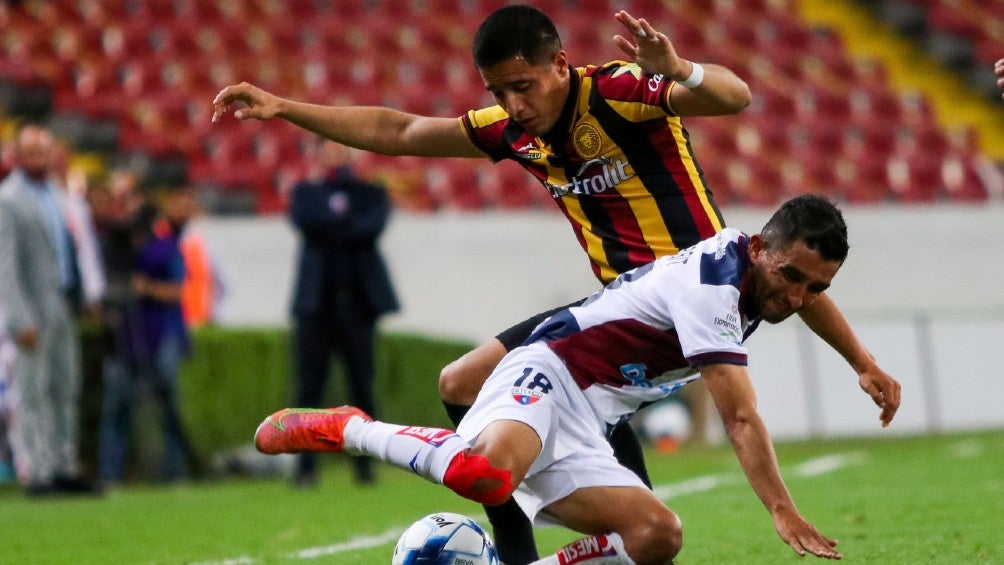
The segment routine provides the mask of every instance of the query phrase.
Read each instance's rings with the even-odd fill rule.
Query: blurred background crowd
[[[292,184],[309,171],[311,139],[295,128],[283,123],[210,123],[210,101],[222,86],[245,80],[288,98],[318,102],[388,105],[420,114],[452,116],[492,103],[470,61],[470,39],[480,19],[505,0],[146,0],[83,2],[27,1],[0,3],[0,106],[6,110],[5,123],[25,117],[45,118],[67,145],[74,168],[99,178],[124,165],[139,171],[140,183],[190,182],[211,213],[269,214],[284,211]],[[544,0],[534,3],[553,16],[575,66],[617,58],[610,38],[618,31],[611,15],[621,7],[654,21],[690,59],[722,63],[749,83],[756,99],[740,120],[691,120],[687,125],[718,204],[771,206],[789,194],[812,187],[850,203],[979,202],[1002,197],[1002,183],[995,163],[1004,157],[1001,135],[978,126],[1000,118],[992,64],[1004,51],[1004,4],[996,0],[865,0],[835,4],[795,0]],[[398,207],[410,210],[553,209],[546,195],[516,167],[459,161],[366,157],[358,166],[386,182]]]

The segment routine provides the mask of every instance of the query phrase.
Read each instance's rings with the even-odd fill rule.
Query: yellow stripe
[[[673,240],[662,217],[654,203],[654,199],[649,194],[630,193],[630,186],[641,182],[634,178],[624,188],[618,187],[619,192],[626,198],[638,222],[647,245],[651,248],[657,257],[678,252],[680,247]],[[668,122],[673,133],[682,162],[687,170],[690,181],[696,188],[703,186],[695,164],[687,146],[680,118],[669,118]],[[698,190],[698,195],[704,211],[717,232],[724,228],[719,220],[716,212],[710,202],[706,191]]]
[[[609,99],[605,99],[609,106],[625,119],[636,123],[664,117],[666,116],[664,109],[658,105],[652,105],[637,101],[620,101]]]
[[[586,247],[586,252],[589,258],[600,267],[599,277],[605,282],[612,280],[620,273],[610,267],[601,238],[593,232],[593,227],[581,207],[578,197],[568,194],[561,198],[570,216],[581,226],[582,234]]]
[[[658,256],[670,254],[675,254],[678,250],[656,205],[655,200],[637,177],[633,176],[628,182],[619,184],[616,188],[623,198],[627,201],[638,224],[646,244]],[[629,169],[630,173],[634,174],[633,169]]]
[[[698,189],[698,194],[703,210],[711,222],[716,232],[720,231],[725,227],[719,220],[718,216],[708,197],[708,192],[701,187],[703,187],[697,167],[692,154],[687,146],[686,139],[683,133],[682,121],[678,118],[669,118],[669,123],[677,142],[678,150],[689,177],[694,187]]]
[[[609,262],[602,244],[602,239],[593,232],[593,227],[581,206],[579,196],[569,193],[560,197],[574,224],[581,226],[582,236],[586,247],[585,251],[590,259],[600,266],[600,276],[603,281],[609,281],[616,277],[618,273],[609,267]],[[548,181],[554,184],[561,184],[566,183],[564,169],[554,167],[547,163]]]
[[[580,78],[579,99],[577,103],[577,108],[589,108],[588,103],[590,93],[593,87],[593,76],[585,76],[585,69],[580,69]]]

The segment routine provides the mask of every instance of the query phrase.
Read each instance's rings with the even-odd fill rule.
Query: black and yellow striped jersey
[[[470,111],[459,119],[471,141],[494,160],[511,159],[519,163],[545,186],[572,225],[578,241],[589,257],[594,274],[605,284],[623,272],[692,245],[720,231],[725,223],[694,157],[686,130],[670,105],[669,94],[675,83],[659,75],[647,75],[635,64],[615,60],[605,65],[571,69],[571,91],[561,117],[547,137],[534,137],[513,121],[500,106]]]

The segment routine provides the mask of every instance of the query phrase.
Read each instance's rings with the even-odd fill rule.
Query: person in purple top
[[[188,200],[184,189],[171,189],[164,201],[163,212],[158,215],[150,209],[140,214],[136,228],[136,248],[132,278],[133,298],[122,311],[117,340],[117,352],[106,362],[103,412],[99,448],[99,474],[102,481],[115,484],[124,481],[132,416],[137,394],[143,389],[152,393],[162,411],[163,451],[160,479],[171,482],[185,478],[189,450],[180,415],[177,386],[181,363],[190,350],[190,341],[181,310],[181,288],[185,273],[179,238],[187,217]]]

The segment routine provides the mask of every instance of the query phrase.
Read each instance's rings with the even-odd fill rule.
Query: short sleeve
[[[738,307],[739,292],[735,287],[728,285],[700,285],[678,297],[671,305],[671,314],[674,321],[683,355],[691,367],[718,363],[746,365],[748,353],[746,348],[742,345],[743,335]]]
[[[465,133],[474,145],[496,162],[509,157],[509,148],[505,142],[504,133],[505,128],[509,121],[509,115],[498,105],[477,110],[471,110],[459,118]]]

